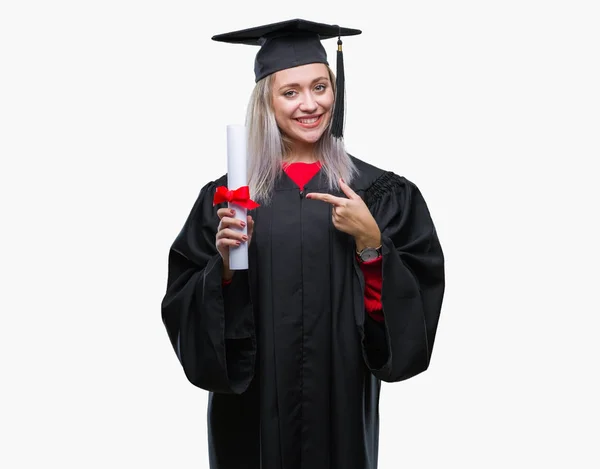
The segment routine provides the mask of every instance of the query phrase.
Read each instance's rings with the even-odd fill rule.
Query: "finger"
[[[254,221],[252,217],[251,216],[247,216],[248,232],[248,236],[251,237],[253,232],[254,225]]]
[[[221,219],[225,216],[233,217],[235,215],[235,211],[234,209],[226,208],[219,208],[217,212],[218,217]]]
[[[353,191],[345,182],[341,177],[339,180],[340,187],[346,196],[350,199],[356,199],[361,197]]]
[[[348,215],[348,207],[345,205],[341,205],[339,206],[334,206],[333,208],[335,215],[342,218]]]
[[[243,229],[246,224],[241,220],[236,219],[225,216],[221,220],[218,227],[218,231],[225,228],[229,227],[233,227],[241,229]]]
[[[336,229],[341,231],[340,229],[341,225],[341,221],[342,221],[339,216],[338,216],[334,213],[332,213],[332,222],[334,226]]]
[[[244,242],[248,240],[248,236],[243,233],[236,231],[233,230],[229,228],[225,228],[225,229],[218,231],[217,236],[216,234],[216,239],[229,239],[238,240]]]
[[[306,195],[306,198],[314,200],[320,200],[329,203],[333,205],[340,206],[343,204],[345,204],[347,199],[339,197],[334,196],[330,194],[316,193],[310,193]]]
[[[332,217],[334,222],[339,224],[344,218],[343,214],[340,207],[334,207],[333,211],[332,212]]]
[[[233,240],[235,239],[222,238],[217,241],[216,245],[217,249],[219,249],[231,247],[236,247],[241,245],[241,241]]]
[[[334,210],[332,213],[332,220],[334,224],[334,225],[339,221],[339,217]]]

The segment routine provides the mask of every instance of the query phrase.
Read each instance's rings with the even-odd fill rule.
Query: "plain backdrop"
[[[426,198],[446,255],[447,289],[431,365],[425,373],[403,382],[383,385],[381,403],[380,468],[600,468],[598,385],[598,200],[596,160],[600,157],[600,18],[596,1],[565,1],[289,2],[107,0],[101,1],[7,1],[0,6],[1,306],[0,467],[5,468],[207,468],[206,392],[188,383],[169,342],[159,313],[166,285],[168,251],[203,185],[226,172],[226,125],[242,123],[253,83],[254,48],[211,42],[211,35],[296,17],[361,29],[364,34],[344,40],[347,92],[346,145],[351,154],[414,181]],[[335,39],[324,43],[335,69]]]

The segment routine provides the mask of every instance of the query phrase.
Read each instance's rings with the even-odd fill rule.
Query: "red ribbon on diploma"
[[[235,190],[230,190],[225,186],[219,186],[216,190],[213,201],[213,206],[225,202],[230,202],[247,209],[251,209],[259,207],[259,204],[251,200],[248,186],[243,186]]]

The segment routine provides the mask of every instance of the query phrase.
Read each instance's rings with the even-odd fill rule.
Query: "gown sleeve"
[[[382,285],[381,296],[383,321],[377,322],[369,315],[365,315],[363,334],[363,347],[366,364],[374,375],[383,381],[394,382],[410,378],[426,370],[429,365],[441,310],[445,286],[444,257],[437,233],[424,198],[415,184],[403,177],[389,172],[379,177],[365,195],[365,199],[382,233]]]
[[[161,303],[162,319],[172,345],[188,380],[196,386],[212,392],[240,394],[245,391],[253,378],[256,350],[255,327],[247,271],[237,271],[231,283],[224,288],[222,284],[222,260],[216,248],[215,237],[219,221],[216,211],[227,204],[221,204],[213,207],[212,200],[216,186],[214,182],[206,185],[201,191],[181,231],[170,248],[168,260],[168,276],[166,293]]]
[[[364,300],[366,312],[377,322],[382,322],[384,319],[381,313],[382,306],[381,301],[382,268],[381,270],[382,259],[380,258],[375,260],[358,263],[362,271],[365,283],[364,296]]]

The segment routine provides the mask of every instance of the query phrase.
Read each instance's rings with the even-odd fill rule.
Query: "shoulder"
[[[355,190],[365,190],[369,187],[386,172],[385,170],[368,163],[352,155],[350,155],[351,160],[357,170],[357,174],[352,185]]]
[[[358,171],[358,173],[352,185],[355,191],[363,196],[365,203],[369,206],[388,194],[407,194],[417,189],[416,185],[411,181],[405,177],[370,164],[354,156],[350,155],[353,162]]]
[[[215,191],[217,187],[222,186],[227,186],[227,175],[225,174],[216,179],[211,180],[203,185],[200,190],[198,197],[199,200],[204,198],[208,196],[213,196]]]
[[[204,183],[197,194],[190,213],[189,217],[193,219],[202,218],[206,216],[211,216],[219,207],[213,205],[214,195],[216,191],[216,188],[222,185],[226,185],[227,179],[226,174],[215,179]]]
[[[227,174],[223,174],[225,175],[221,175],[219,178],[209,181],[211,182],[206,183],[203,189],[215,188],[222,185],[225,186],[227,185]]]

